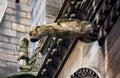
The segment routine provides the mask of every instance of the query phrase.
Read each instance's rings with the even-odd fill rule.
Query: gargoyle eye
[[[32,36],[32,32],[30,32],[29,35]]]

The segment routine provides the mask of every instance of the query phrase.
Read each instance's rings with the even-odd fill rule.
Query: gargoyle
[[[32,29],[29,34],[30,34],[30,39],[32,42],[36,42],[37,41],[41,38],[47,36],[56,36],[60,37],[64,39],[70,39],[79,37],[82,42],[94,42],[88,39],[89,35],[89,34],[92,30],[91,24],[87,21],[80,21],[76,19],[72,20],[63,19],[58,21],[56,22],[58,23],[47,24],[40,26],[38,26]]]

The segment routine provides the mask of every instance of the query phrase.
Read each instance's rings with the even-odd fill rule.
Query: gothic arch
[[[100,71],[96,70],[95,68],[87,67],[83,67],[79,69],[78,70],[70,76],[72,77],[70,78],[103,78],[103,77]]]

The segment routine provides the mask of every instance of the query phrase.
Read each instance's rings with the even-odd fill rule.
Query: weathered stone
[[[4,19],[2,20],[11,21],[11,16],[9,14],[5,14],[4,17]]]
[[[4,60],[17,63],[17,57],[15,56],[6,54],[0,53],[0,59],[4,59]]]
[[[15,11],[11,8],[7,8],[6,13],[9,14],[13,14],[14,12]]]
[[[9,49],[5,48],[0,48],[0,53],[10,54],[11,55],[15,55],[13,54],[17,51]]]
[[[0,47],[3,48],[14,50],[16,50],[16,45],[3,42],[0,42]]]
[[[29,3],[29,0],[20,0],[20,3],[27,4]]]
[[[14,11],[14,14],[17,16],[23,17],[27,17],[27,16],[26,12],[16,11],[18,10]]]
[[[20,3],[21,9],[22,11],[31,12],[30,7],[29,5],[21,4]]]
[[[0,42],[1,40],[1,36],[3,35],[0,35]]]
[[[12,1],[8,1],[8,7],[15,9],[18,9],[22,11],[29,12],[30,12],[30,6],[25,4],[16,4],[16,3]]]
[[[56,17],[59,11],[60,10],[53,7],[46,7],[46,14],[48,15],[55,16]]]
[[[7,71],[8,75],[13,74],[17,72],[18,72],[17,67],[17,63],[15,63],[7,62]]]
[[[9,0],[8,3],[8,7],[11,8],[16,9],[15,3],[16,4],[15,2]]]
[[[31,18],[31,14],[29,13],[27,13],[27,18],[31,19],[29,18]]]
[[[6,72],[6,68],[2,67],[0,67],[0,78],[5,78],[6,74],[7,70]]]
[[[29,33],[30,29],[30,27],[26,27],[26,32]]]
[[[0,41],[7,42],[9,42],[9,37],[7,36],[1,35],[0,37]]]
[[[17,35],[16,31],[11,29],[5,28],[3,28],[2,32],[0,33],[4,35],[16,37]]]
[[[3,60],[0,60],[0,67],[7,67],[6,64],[7,62]]]
[[[59,0],[46,0],[47,2],[46,6],[57,8],[61,8],[59,7],[63,4],[61,4],[61,0],[57,1]]]
[[[18,24],[14,23],[12,23],[12,29],[23,32],[25,32],[25,26],[23,25]]]
[[[10,41],[10,43],[15,44],[19,44],[19,39],[17,38],[12,38],[11,36]]]
[[[55,21],[55,17],[51,16],[46,16],[47,24],[52,23]]]
[[[30,24],[30,20],[24,18],[23,17],[20,21],[21,24],[29,26]]]
[[[20,38],[25,36],[25,33],[23,32],[17,32],[17,37]]]
[[[1,24],[1,26],[8,28],[11,28],[11,22],[9,21],[3,21]]]
[[[29,0],[29,5],[31,5],[32,1],[33,0]]]

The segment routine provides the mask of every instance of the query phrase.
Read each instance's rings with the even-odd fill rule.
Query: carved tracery
[[[92,70],[93,69],[85,68],[82,68],[78,69],[72,76],[71,74],[71,78],[100,78],[97,73]]]

